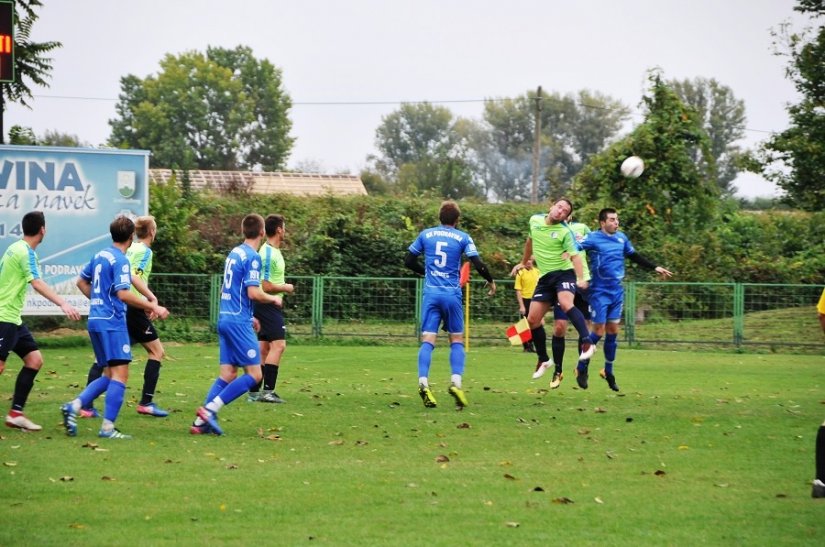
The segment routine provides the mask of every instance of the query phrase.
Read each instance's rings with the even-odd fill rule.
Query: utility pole
[[[538,204],[538,183],[540,164],[540,146],[541,124],[542,100],[542,89],[540,85],[537,89],[535,101],[536,101],[535,110],[535,130],[533,151],[532,164],[532,181],[531,204]]]

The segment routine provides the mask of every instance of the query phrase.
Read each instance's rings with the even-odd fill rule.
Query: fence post
[[[734,344],[737,349],[741,348],[744,338],[744,285],[740,283],[735,283],[733,292],[734,296],[733,301],[733,326],[734,324],[733,340]]]
[[[624,311],[625,329],[625,341],[630,347],[636,340],[635,334],[636,318],[637,305],[636,298],[636,282],[626,282],[625,285]]]
[[[317,275],[313,277],[312,306],[312,316],[311,320],[312,324],[312,335],[317,338],[322,335],[323,311],[323,277]]]
[[[421,336],[421,327],[422,305],[423,291],[424,279],[416,277],[415,318],[415,332],[416,340],[420,340]]]
[[[213,330],[216,329],[220,306],[220,302],[222,278],[221,274],[211,274],[210,288],[209,315],[210,325]]]

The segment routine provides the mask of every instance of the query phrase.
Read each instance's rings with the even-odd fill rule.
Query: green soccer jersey
[[[129,261],[131,269],[131,276],[138,277],[148,286],[148,281],[152,268],[153,252],[151,248],[141,241],[136,241],[131,244],[126,253],[126,256]],[[131,291],[136,294],[142,296],[140,292],[132,284]]]
[[[285,262],[281,252],[278,248],[273,246],[268,243],[264,243],[259,250],[259,254],[262,262],[261,267],[261,281],[267,281],[273,284],[280,285],[285,284]]]
[[[574,222],[569,224],[570,229],[573,231],[576,241],[579,242],[587,236],[592,230],[585,224],[578,222]],[[586,252],[584,250],[580,250],[579,254],[580,254],[582,261],[584,277],[585,281],[590,281],[591,277],[589,267],[586,256]]]
[[[24,304],[27,287],[33,280],[41,278],[39,263],[36,252],[22,239],[10,245],[0,260],[0,321],[19,325],[23,324],[21,315]]]
[[[529,226],[533,252],[536,262],[536,266],[542,275],[551,272],[573,269],[571,261],[562,257],[566,251],[570,257],[579,253],[574,235],[566,223],[550,224],[545,223],[546,215],[537,213],[530,218]]]

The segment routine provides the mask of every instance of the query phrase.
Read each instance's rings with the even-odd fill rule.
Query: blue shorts
[[[440,322],[444,320],[444,330],[452,334],[464,334],[464,321],[462,297],[460,293],[448,293],[424,293],[422,304],[422,334],[438,334]]]
[[[591,313],[589,302],[589,289],[582,290],[578,288],[574,298],[574,305],[583,315],[586,319],[590,319]],[[553,306],[554,320],[568,320],[567,314],[563,311],[558,303]]]
[[[622,316],[624,287],[620,285],[616,287],[590,289],[589,301],[591,310],[591,319],[593,323],[602,324],[609,322],[618,322]]]
[[[221,365],[232,365],[244,367],[254,365],[260,365],[259,345],[251,321],[238,322],[232,321],[218,321],[219,358]]]
[[[104,366],[120,365],[129,363],[132,359],[130,339],[128,332],[126,329],[119,331],[89,331],[90,338],[95,356],[96,364]]]
[[[573,269],[551,272],[540,277],[532,297],[530,301],[547,302],[554,306],[558,301],[558,292],[576,292],[576,275]]]

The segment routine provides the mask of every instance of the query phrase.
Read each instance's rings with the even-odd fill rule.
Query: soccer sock
[[[257,383],[249,373],[238,377],[226,386],[217,397],[221,402],[217,406],[215,399],[209,402],[206,407],[214,412],[218,412],[222,406],[230,403],[243,395],[249,391],[251,387]]]
[[[816,479],[825,482],[825,423],[819,427],[816,440]]]
[[[545,362],[549,360],[549,357],[547,353],[546,340],[546,332],[543,325],[541,325],[535,329],[531,329],[531,333],[534,344],[539,362]]]
[[[590,359],[585,359],[587,360],[582,360],[578,361],[577,365],[577,369],[581,372],[585,372],[587,369],[590,362]]]
[[[105,376],[101,376],[87,385],[82,392],[78,395],[77,400],[79,400],[81,405],[80,408],[75,408],[75,412],[82,408],[90,408],[94,400],[107,391],[110,383],[110,378]]]
[[[418,355],[418,377],[428,377],[434,348],[433,344],[429,342],[422,342]]]
[[[140,401],[139,405],[147,405],[152,403],[154,394],[159,377],[161,365],[160,361],[148,359],[144,371],[144,381],[141,401]]]
[[[462,375],[458,374],[452,374],[451,377],[451,384],[460,389],[462,388]]]
[[[204,402],[204,406],[205,405],[212,401],[228,384],[226,381],[219,377],[213,382],[213,384],[208,392]]]
[[[580,339],[589,339],[590,332],[587,326],[584,316],[580,310],[574,306],[565,312],[568,318],[578,332]]]
[[[279,367],[275,364],[264,364],[263,369],[263,389],[266,391],[273,391],[275,384],[277,380],[278,372]]]
[[[112,422],[115,422],[123,403],[126,386],[121,381],[111,380],[106,391],[104,410],[104,418]]]
[[[566,341],[564,336],[557,336],[553,335],[551,342],[552,353],[556,372],[561,372],[565,350],[565,345]]]
[[[462,342],[452,342],[450,346],[450,352],[449,361],[452,375],[462,375],[465,367],[465,357],[466,357],[464,345]]]
[[[618,345],[617,338],[617,334],[606,334],[604,345],[605,369],[606,373],[612,374],[613,364],[615,360]]]
[[[99,367],[96,363],[92,363],[87,376],[87,386],[102,376],[103,372],[103,367]],[[83,406],[84,409],[91,409],[93,400],[88,403],[88,404]]]
[[[17,377],[13,396],[12,409],[18,411],[22,412],[28,397],[33,387],[35,378],[40,371],[23,366],[20,370]]]

